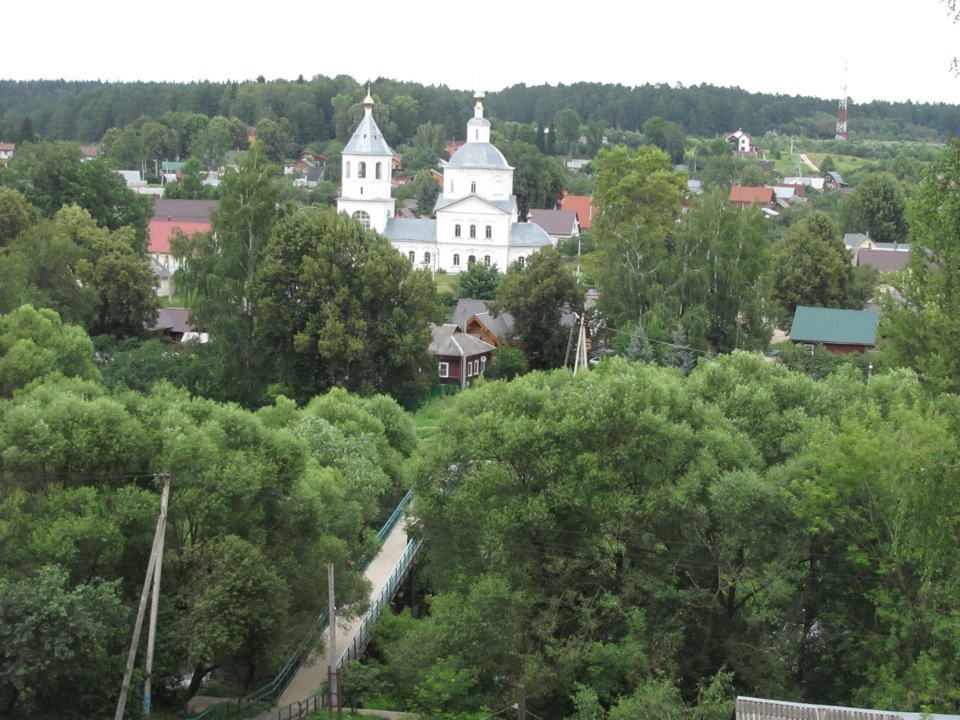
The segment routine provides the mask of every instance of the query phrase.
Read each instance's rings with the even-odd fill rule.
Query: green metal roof
[[[863,311],[807,307],[801,306],[796,309],[790,333],[790,339],[795,342],[839,343],[875,346],[878,325],[880,318],[879,313]]]

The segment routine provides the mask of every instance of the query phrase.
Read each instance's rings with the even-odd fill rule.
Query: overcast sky
[[[116,0],[56,1],[40,7],[29,2],[8,3],[3,12],[5,28],[0,46],[0,77],[7,79],[98,79],[106,81],[213,81],[347,74],[362,82],[384,77],[463,89],[492,91],[521,82],[531,85],[595,81],[638,85],[649,82],[738,86],[753,92],[838,98],[844,83],[843,62],[847,61],[846,83],[852,101],[881,100],[960,103],[960,80],[950,70],[951,59],[960,53],[960,25],[954,25],[940,1],[802,0],[798,2],[726,3],[715,0],[675,0],[671,2],[543,2],[491,0],[484,2],[348,2],[215,3],[208,0],[165,0],[151,4]],[[482,9],[471,19],[468,8]]]

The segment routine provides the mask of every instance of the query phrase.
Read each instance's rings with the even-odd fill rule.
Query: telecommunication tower
[[[847,125],[848,115],[847,61],[844,61],[843,68],[843,79],[842,94],[839,101],[836,129],[835,140],[840,141],[844,141],[848,139]]]

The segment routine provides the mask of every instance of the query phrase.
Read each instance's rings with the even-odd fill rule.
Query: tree
[[[563,187],[562,173],[556,162],[545,156],[532,144],[521,142],[504,143],[501,148],[507,160],[514,168],[514,192],[517,198],[519,217],[524,220],[528,215],[530,209],[537,208],[553,209],[562,197]]]
[[[527,372],[529,368],[529,362],[522,351],[508,344],[504,344],[497,348],[493,356],[493,360],[484,373],[484,378],[490,380],[497,380],[501,379],[509,381]]]
[[[655,115],[645,121],[642,128],[646,142],[659,148],[668,154],[674,164],[682,163],[685,150],[686,135],[680,125]]]
[[[261,143],[255,143],[237,170],[228,169],[222,178],[220,204],[212,216],[213,233],[182,239],[174,248],[184,267],[177,277],[178,283],[188,294],[192,311],[198,327],[211,335],[211,342],[203,350],[208,355],[214,382],[211,394],[251,405],[260,403],[265,385],[261,357],[254,347],[254,323],[257,313],[253,292],[262,253],[277,215],[278,188],[274,180],[275,167],[268,163]]]
[[[856,269],[852,267],[848,251],[843,244],[839,230],[829,217],[818,211],[790,227],[782,239],[776,242],[771,251],[771,298],[776,305],[775,315],[779,328],[789,328],[796,306],[804,306],[846,309],[860,309],[875,289],[857,282]]]
[[[79,146],[71,143],[29,143],[19,148],[11,165],[12,182],[45,217],[51,218],[65,205],[75,204],[88,211],[99,226],[113,231],[128,225],[134,229],[138,251],[144,253],[148,222],[152,214],[152,199],[148,196],[140,196],[128,189],[122,177],[113,171],[104,160],[98,159],[82,162]]]
[[[496,300],[490,305],[493,314],[509,313],[515,318],[514,330],[522,339],[523,349],[533,367],[545,369],[559,367],[563,364],[570,329],[560,324],[564,313],[583,313],[583,294],[571,272],[564,266],[561,255],[553,248],[547,247],[529,257],[525,267],[513,265],[499,283]]]
[[[574,144],[578,142],[581,135],[581,118],[574,109],[566,108],[555,113],[550,133],[555,137],[555,146],[558,152],[562,154],[572,153]]]
[[[849,195],[843,209],[845,220],[844,225],[848,232],[866,232],[874,242],[895,243],[902,243],[907,241],[906,198],[902,185],[891,173],[872,173],[863,179]]]
[[[191,142],[190,149],[191,156],[197,159],[206,171],[218,171],[222,165],[226,152],[232,148],[232,138],[229,130],[225,122],[217,122],[212,121],[209,125],[195,135]],[[220,117],[221,121],[226,120]]]
[[[69,587],[65,571],[57,566],[48,564],[31,577],[17,581],[0,577],[0,705],[6,715],[16,710],[35,716],[51,713],[77,717],[103,715],[108,712],[116,688],[106,677],[121,669],[121,638],[126,634],[124,609],[118,598],[118,582]],[[63,708],[62,698],[68,695],[73,698],[69,708]]]
[[[597,247],[594,271],[604,310],[618,325],[629,326],[665,301],[665,289],[672,281],[672,270],[668,267],[671,250],[669,239],[675,228],[680,212],[680,202],[686,187],[684,176],[673,172],[669,157],[657,148],[645,145],[632,154],[622,147],[602,150],[593,164],[598,176],[594,202],[601,210],[591,229],[591,236]]]
[[[428,325],[435,303],[435,292],[428,271],[412,271],[408,260],[394,250],[386,238],[365,229],[356,221],[327,208],[319,211],[298,211],[283,219],[276,227],[265,250],[261,270],[249,296],[259,309],[256,334],[259,351],[283,393],[302,402],[335,386],[362,392],[385,392],[396,398],[414,398],[428,381],[430,331]]]
[[[7,245],[27,229],[35,224],[39,218],[39,211],[26,200],[25,196],[20,192],[11,188],[0,186],[0,247]]]
[[[282,163],[289,153],[294,143],[289,128],[289,122],[284,119],[277,121],[267,118],[263,118],[256,124],[255,133],[258,140],[263,143],[265,155],[271,162]]]
[[[488,265],[481,263],[470,263],[466,271],[460,273],[456,279],[459,297],[486,300],[492,300],[496,298],[497,288],[501,280],[502,276],[496,265]]]
[[[960,144],[952,140],[940,161],[931,166],[910,205],[908,215],[911,234],[911,255],[907,270],[892,283],[903,300],[899,302],[892,294],[885,299],[885,310],[880,332],[888,338],[887,346],[895,359],[915,369],[923,380],[941,391],[957,392],[960,388],[960,358],[955,347],[960,331],[960,289],[957,276],[960,265],[960,191],[956,188],[960,182]]]
[[[755,208],[740,210],[730,206],[723,191],[711,191],[699,197],[685,216],[677,233],[676,247],[681,260],[674,292],[680,296],[683,309],[679,314],[691,341],[699,347],[701,334],[711,350],[729,353],[735,349],[761,350],[766,348],[771,335],[768,319],[769,284],[768,279],[769,256],[762,213]]]
[[[93,346],[88,336],[77,326],[63,324],[57,314],[50,310],[37,310],[29,306],[24,306],[6,315],[0,316],[0,397],[9,397],[16,391],[36,379],[56,372],[71,378],[96,379],[100,376],[93,359]]]

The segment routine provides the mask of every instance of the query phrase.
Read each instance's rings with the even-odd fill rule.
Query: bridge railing
[[[360,656],[370,639],[375,624],[382,614],[383,608],[394,596],[421,548],[421,540],[415,539],[409,542],[387,581],[363,618],[337,662],[336,667],[341,668],[350,661]],[[267,720],[297,720],[325,707],[328,703],[327,684],[325,681],[320,688],[306,699],[292,703],[279,709],[267,717]]]
[[[316,643],[317,638],[326,630],[328,621],[327,613],[319,615],[310,630],[274,678],[261,687],[245,696],[213,705],[189,720],[239,720],[255,714],[267,703],[272,704],[283,692],[309,655]],[[412,499],[413,494],[411,489],[401,500],[378,532],[377,537],[381,544],[392,531],[403,516]],[[358,564],[363,571],[368,567],[372,559],[363,556]],[[319,691],[303,702],[308,702],[317,694],[325,691],[325,684]],[[378,607],[379,597],[372,607]],[[396,586],[387,599],[393,596]],[[392,575],[387,585],[394,580]]]

